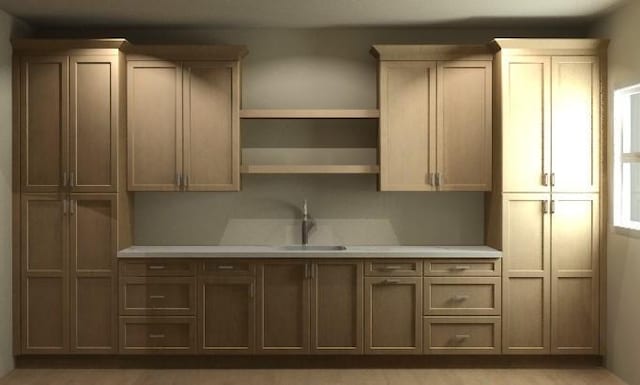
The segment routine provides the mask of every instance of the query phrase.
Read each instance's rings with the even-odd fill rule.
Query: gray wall
[[[640,232],[617,230],[609,223],[608,231],[607,274],[607,366],[631,385],[640,385],[640,334],[637,329],[640,324],[640,302],[638,298],[640,291]],[[640,2],[632,1],[625,7],[613,13],[592,32],[595,37],[607,37],[611,39],[609,54],[609,98],[611,102],[614,89],[640,83],[640,52],[638,45],[640,10]],[[611,139],[608,144],[608,165],[613,164]],[[612,124],[610,121],[608,138],[612,138],[611,131]],[[611,118],[613,109],[609,108]],[[608,207],[613,207],[610,201]],[[612,175],[611,168],[608,175]]]

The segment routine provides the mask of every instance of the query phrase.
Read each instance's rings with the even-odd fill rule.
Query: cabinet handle
[[[549,175],[548,173],[544,173],[542,178],[542,182],[543,186],[549,186]]]
[[[394,280],[386,279],[382,281],[383,286],[384,285],[391,285],[398,284],[401,282],[398,280]]]
[[[551,185],[552,187],[555,186],[556,179],[555,177],[555,173],[551,173]]]
[[[548,207],[548,202],[547,200],[543,200],[542,203],[542,210],[543,214],[547,214],[549,212]]]
[[[401,266],[393,265],[390,265],[386,266],[381,266],[376,269],[378,270],[389,271],[393,271],[400,270],[403,268]]]
[[[152,270],[163,270],[167,267],[164,265],[151,265],[147,267],[149,268],[147,269]]]
[[[468,300],[471,297],[468,295],[457,295],[453,297],[453,300],[457,302],[460,302]]]
[[[67,187],[67,172],[65,172],[67,171],[63,172],[62,179],[62,185],[63,187]]]
[[[309,268],[308,264],[305,264],[304,267],[304,275],[305,279],[309,279]]]
[[[149,298],[153,300],[158,300],[165,299],[165,296],[163,295],[150,295]]]
[[[436,177],[435,173],[429,173],[429,177],[428,175],[430,185],[435,187],[436,185]]]
[[[76,202],[75,200],[71,200],[69,201],[70,213],[72,215],[74,215],[76,210],[75,211]]]
[[[249,287],[249,295],[252,300],[255,296],[255,284],[252,282]]]
[[[311,278],[314,279],[316,278],[316,275],[317,265],[313,264],[311,266]]]
[[[185,188],[188,188],[189,184],[189,174],[186,174],[184,178],[185,180],[184,182]]]
[[[68,202],[65,198],[65,200],[63,200],[63,215],[66,216],[68,211]]]
[[[441,185],[442,181],[443,178],[439,172],[437,172],[436,175],[436,186],[439,187]]]
[[[180,173],[176,175],[176,184],[178,188],[182,187],[183,176]]]
[[[232,265],[218,265],[217,268],[219,270],[234,270],[234,266]]]
[[[75,178],[74,172],[70,172],[69,181],[69,185],[72,189],[75,185],[74,176]]]
[[[147,336],[151,339],[163,339],[165,338],[165,334],[149,334],[149,336]]]
[[[556,207],[555,200],[552,200],[551,203],[551,214],[555,214],[556,210]]]
[[[452,270],[458,271],[462,271],[469,270],[471,267],[467,265],[457,265],[453,267]]]
[[[467,340],[467,339],[471,338],[471,335],[467,334],[458,334],[456,335],[455,336],[456,340],[461,341]]]

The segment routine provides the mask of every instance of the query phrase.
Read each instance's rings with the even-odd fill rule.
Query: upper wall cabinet
[[[380,190],[387,191],[487,191],[491,189],[492,107],[492,58],[484,47],[444,46],[378,46],[373,47],[373,52],[380,60],[379,75],[380,131]]]
[[[128,59],[127,73],[128,77],[128,185],[130,191],[238,191],[240,187],[240,143],[239,139],[240,59],[247,51],[242,47],[169,47],[132,47]]]
[[[115,49],[87,49],[51,54],[39,52],[38,54],[28,53],[20,58],[20,106],[22,188],[24,192],[113,192],[117,191],[118,107],[118,84],[119,52]]]

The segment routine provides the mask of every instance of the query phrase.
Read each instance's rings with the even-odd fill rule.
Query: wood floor
[[[389,385],[592,385],[625,385],[622,381],[603,368],[582,368],[578,369],[271,369],[211,369],[193,370],[155,369],[151,370],[129,369],[19,369],[0,380],[0,385],[214,385]]]

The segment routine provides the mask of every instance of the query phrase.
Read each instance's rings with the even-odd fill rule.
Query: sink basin
[[[284,246],[281,246],[277,248],[287,251],[343,251],[347,249],[345,246],[337,245],[288,245]]]

